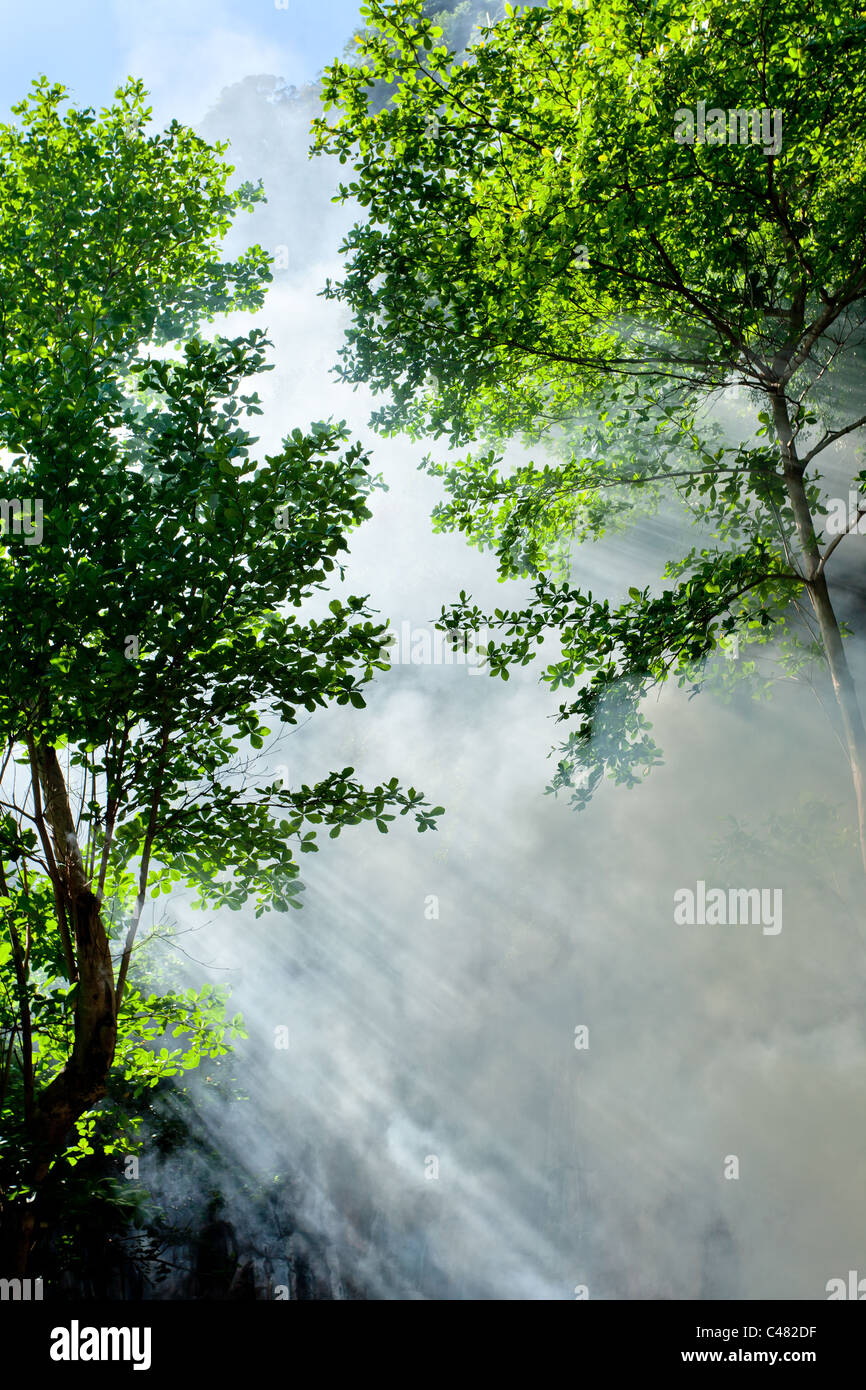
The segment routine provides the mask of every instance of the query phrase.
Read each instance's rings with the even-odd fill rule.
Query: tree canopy
[[[317,834],[374,819],[382,832],[399,813],[430,829],[440,811],[395,778],[365,789],[347,766],[314,782],[291,787],[257,769],[273,719],[285,726],[332,703],[364,707],[363,686],[382,668],[382,633],[362,596],[310,606],[310,599],[342,573],[348,533],[368,516],[369,460],[338,423],[291,430],[275,454],[256,459],[249,420],[262,412],[253,379],[267,369],[265,332],[205,338],[201,326],[220,311],[261,306],[270,273],[261,248],[223,265],[216,248],[233,215],[261,196],[248,186],[228,193],[225,154],[175,123],[164,134],[148,135],[144,91],[130,81],[104,113],[64,108],[65,90],[41,81],[15,111],[19,124],[0,128],[0,434],[6,524],[0,543],[0,905],[5,943],[0,950],[0,1092],[5,1143],[0,1162],[3,1235],[20,1270],[34,1232],[31,1197],[69,1144],[87,1149],[95,1110],[115,1074],[137,1094],[164,1076],[220,1052],[242,1022],[225,1020],[222,999],[211,990],[153,992],[130,964],[146,901],[191,884],[199,906],[285,910],[298,904],[300,855],[317,850]],[[186,1037],[178,1048],[157,1046],[169,1032]]]
[[[856,0],[748,0],[734,9],[718,0],[563,0],[506,10],[463,54],[450,52],[434,19],[414,0],[370,0],[355,62],[336,62],[326,73],[315,147],[354,167],[337,196],[358,201],[365,215],[345,241],[346,274],[324,291],[352,309],[339,375],[385,395],[374,419],[382,430],[445,438],[455,448],[480,439],[494,446],[455,463],[427,462],[446,488],[435,522],[496,551],[501,577],[530,576],[535,584],[527,607],[484,616],[464,593],[442,619],[449,627],[492,628],[491,675],[533,659],[546,634],[560,643],[560,655],[543,673],[553,689],[578,687],[559,715],[572,724],[553,783],[583,806],[604,773],[633,784],[660,758],[640,702],[651,686],[672,678],[699,689],[706,658],[733,633],[745,648],[771,640],[794,674],[816,659],[829,672],[852,772],[866,866],[866,736],[825,567],[839,542],[822,535],[826,507],[816,463],[834,443],[866,425],[862,394],[830,390],[844,361],[861,361],[866,289],[866,21]],[[679,494],[699,528],[697,545],[668,564],[660,591],[633,588],[617,606],[571,586],[563,540],[596,538],[666,493]],[[551,446],[550,461],[504,469],[495,445],[516,433]],[[727,440],[708,410],[721,397],[739,396],[752,415],[741,439]],[[371,96],[382,81],[395,86],[382,110]]]

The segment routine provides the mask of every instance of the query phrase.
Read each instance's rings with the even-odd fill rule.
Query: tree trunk
[[[802,553],[807,590],[817,619],[841,720],[851,771],[857,807],[861,858],[866,872],[866,728],[824,573],[819,571],[821,554],[804,484],[804,466],[798,459],[785,396],[781,391],[773,396],[774,420],[788,495],[793,511]]]
[[[37,1193],[57,1156],[62,1153],[75,1122],[105,1095],[109,1070],[113,1062],[117,1033],[114,975],[108,941],[97,897],[89,889],[64,780],[53,746],[41,745],[35,751],[46,821],[53,840],[61,894],[73,931],[78,978],[75,1008],[73,1049],[65,1066],[35,1098],[29,1126],[29,1140],[25,1180]],[[14,1246],[17,1277],[24,1277],[32,1241],[37,1200],[23,1208],[11,1203],[4,1213],[5,1243],[10,1257]]]

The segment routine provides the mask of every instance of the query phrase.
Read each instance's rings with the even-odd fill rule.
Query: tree
[[[381,430],[493,442],[520,433],[556,446],[552,462],[502,471],[495,448],[450,466],[426,461],[447,489],[435,523],[496,550],[501,578],[528,574],[536,580],[528,607],[484,617],[464,594],[443,618],[446,626],[499,631],[489,650],[492,676],[533,660],[545,635],[556,637],[562,653],[543,673],[553,689],[583,685],[558,715],[575,721],[552,784],[583,806],[604,773],[632,785],[660,758],[639,705],[649,688],[671,678],[699,689],[707,656],[733,635],[745,646],[770,642],[794,675],[816,660],[831,679],[854,784],[862,858],[866,868],[866,734],[826,568],[843,537],[824,535],[826,500],[816,468],[836,442],[866,426],[862,392],[831,390],[845,361],[861,368],[866,284],[866,21],[856,0],[747,0],[733,9],[720,0],[551,0],[547,6],[507,10],[458,61],[414,0],[370,0],[356,63],[337,62],[325,72],[324,99],[314,149],[353,163],[354,177],[339,190],[367,211],[345,241],[346,276],[324,290],[353,311],[340,373],[389,396],[374,418]],[[634,589],[616,606],[569,586],[562,537],[595,538],[665,492],[680,495],[698,527],[698,545],[666,567],[662,592]],[[707,409],[724,394],[737,396],[748,415],[740,440],[725,439]],[[377,114],[368,97],[380,81],[396,84],[391,101]]]
[[[175,1146],[186,1146],[186,1158],[201,1148],[201,1124],[197,1112],[198,1098],[218,1095],[221,1109],[237,1090],[229,1080],[231,1039],[247,1036],[240,1015],[226,1019],[227,987],[178,990],[176,961],[169,969],[163,950],[156,960],[156,943],[139,942],[131,962],[113,1061],[99,1108],[84,1115],[73,1128],[67,1146],[38,1188],[38,1219],[33,1222],[29,1268],[42,1276],[51,1297],[119,1297],[118,1288],[136,1289],[149,1276],[165,1277],[161,1251],[181,1236],[153,1195],[154,1166]],[[20,1062],[12,1052],[22,1021],[9,939],[0,942],[0,1022],[5,1068],[3,1143],[0,1147],[0,1188],[6,1202],[34,1195],[22,1179],[22,1159],[26,1159],[27,1133],[21,1098]],[[26,1005],[40,1061],[61,1065],[67,1060],[74,1023],[74,993],[51,957],[52,939],[46,931],[33,934]],[[155,936],[164,943],[169,927],[161,922]],[[189,1089],[192,1081],[199,1081],[195,1098]]]
[[[123,1075],[133,1093],[226,1047],[222,1002],[210,992],[146,994],[129,972],[146,900],[192,884],[199,906],[238,908],[254,899],[257,914],[298,906],[298,854],[317,850],[316,833],[374,819],[383,832],[399,811],[427,830],[441,810],[393,780],[366,790],[346,768],[293,788],[255,772],[268,712],[286,725],[333,702],[364,707],[362,687],[381,668],[382,633],[361,597],[334,598],[317,618],[308,601],[343,571],[348,532],[367,516],[368,459],[340,425],[325,423],[286,436],[279,452],[257,462],[246,418],[263,413],[248,380],[266,369],[264,331],[206,340],[199,327],[217,312],[261,306],[269,274],[266,254],[257,246],[233,263],[220,263],[216,246],[234,214],[262,196],[249,185],[228,193],[225,153],[174,122],[164,134],[148,135],[142,84],[130,81],[105,112],[62,110],[65,90],[41,80],[0,131],[0,421],[6,527],[0,547],[0,902],[4,934],[0,1061],[4,1135],[12,1155],[3,1164],[2,1223],[7,1259],[20,1272],[27,1262],[40,1186],[69,1143],[85,1152],[111,1076]],[[167,1031],[186,1034],[185,1047],[157,1047]]]

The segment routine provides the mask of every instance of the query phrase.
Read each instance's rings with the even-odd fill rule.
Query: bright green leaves
[[[38,503],[38,532],[7,526],[0,540],[0,741],[5,755],[30,771],[29,748],[52,776],[50,830],[39,821],[37,788],[0,795],[1,916],[0,1083],[5,1122],[25,1144],[32,1111],[25,1037],[32,1026],[35,1091],[69,1066],[71,1107],[89,1108],[109,1054],[83,1057],[67,901],[73,872],[59,872],[50,848],[52,831],[98,902],[117,970],[127,932],[152,905],[190,886],[200,907],[286,911],[300,905],[299,859],[318,850],[319,826],[333,833],[371,819],[384,831],[396,815],[408,815],[426,832],[443,811],[397,781],[365,789],[346,768],[294,789],[261,776],[275,721],[288,726],[334,702],[364,709],[363,686],[386,667],[380,625],[364,598],[346,593],[322,612],[319,593],[344,577],[350,532],[369,516],[369,460],[339,422],[292,428],[275,454],[257,458],[251,420],[262,413],[253,379],[270,368],[263,331],[206,338],[199,329],[217,314],[260,306],[271,271],[260,247],[228,264],[216,256],[235,211],[252,207],[262,194],[249,184],[230,194],[224,152],[179,124],[151,136],[141,83],[129,82],[105,112],[63,110],[65,92],[42,81],[0,132],[0,436],[4,497]],[[110,1094],[125,1077],[132,1102],[169,1077],[223,1054],[243,1029],[238,1018],[226,1029],[221,995],[144,992],[138,954],[125,981]],[[85,1115],[68,1161],[90,1155],[94,1129]],[[79,844],[70,845],[63,791]]]
[[[237,209],[250,207],[263,195],[248,185],[231,194],[225,186],[232,169],[222,158],[226,146],[211,146],[177,122],[164,134],[146,135],[148,114],[142,84],[132,81],[118,91],[116,104],[96,118],[91,110],[63,109],[66,92],[42,79],[34,84],[32,95],[13,109],[19,124],[0,127],[0,294],[6,307],[1,328],[0,421],[10,445],[32,451],[49,441],[62,442],[56,431],[61,419],[73,431],[68,445],[96,446],[107,400],[118,400],[112,385],[117,366],[127,362],[140,340],[177,338],[217,312],[261,306],[267,270],[265,253],[256,247],[233,264],[218,262],[216,248]]]
[[[577,731],[569,735],[549,790],[570,789],[572,803],[582,809],[605,771],[621,784],[632,785],[661,758],[638,706],[649,689],[675,676],[678,683],[699,690],[704,660],[717,648],[720,635],[730,634],[745,623],[737,605],[749,604],[750,621],[768,628],[788,603],[791,579],[772,550],[759,540],[741,553],[707,552],[691,558],[686,579],[677,587],[653,597],[648,590],[628,589],[628,602],[616,607],[587,593],[540,578],[527,608],[486,617],[464,596],[443,615],[438,627],[472,631],[491,630],[498,638],[487,646],[489,675],[507,678],[509,666],[533,661],[548,629],[556,632],[562,655],[545,669],[542,679],[553,690],[579,688],[575,699],[559,708],[560,721],[578,721]]]
[[[644,367],[698,385],[722,383],[734,368],[751,381],[769,381],[774,354],[788,341],[791,305],[803,303],[802,336],[838,287],[862,294],[866,156],[866,36],[856,0],[834,13],[846,43],[826,43],[832,9],[802,0],[744,4],[734,17],[723,0],[671,8],[622,0],[520,9],[486,29],[464,64],[429,46],[431,25],[418,4],[373,0],[360,46],[363,65],[335,64],[325,73],[325,99],[340,115],[317,122],[317,148],[353,160],[355,179],[344,191],[366,207],[367,219],[346,237],[346,276],[324,292],[347,302],[354,313],[342,366],[347,379],[367,381],[390,398],[375,417],[384,430],[404,427],[466,440],[483,428],[562,418],[579,394],[616,385],[603,374],[643,360]],[[783,140],[770,165],[763,146],[751,140],[687,144],[674,140],[677,112],[699,103],[728,111],[780,110]],[[397,80],[397,92],[378,110],[376,83]]]
[[[597,0],[508,8],[464,54],[443,52],[419,0],[370,0],[357,64],[336,62],[324,75],[327,116],[316,123],[316,150],[352,163],[353,177],[339,192],[366,210],[344,243],[345,272],[324,290],[353,313],[339,372],[383,396],[372,422],[382,431],[447,437],[451,445],[514,438],[545,442],[558,461],[505,466],[494,449],[424,466],[444,484],[433,526],[496,553],[499,580],[525,575],[538,581],[528,609],[487,619],[461,601],[446,619],[499,631],[487,667],[496,679],[530,660],[545,631],[564,647],[545,677],[554,688],[581,688],[562,716],[580,721],[553,785],[570,786],[582,806],[605,769],[625,781],[658,758],[637,705],[646,688],[675,674],[691,680],[718,644],[737,634],[749,648],[773,641],[794,674],[823,651],[788,624],[804,546],[818,552],[795,517],[770,398],[784,391],[793,432],[807,460],[827,444],[810,432],[825,416],[821,381],[862,331],[866,275],[866,32],[859,0],[747,0],[734,11],[724,0],[686,0],[676,7],[647,0]],[[663,595],[633,587],[619,609],[573,593],[563,608],[574,541],[593,540],[646,514],[665,494],[678,500],[700,531],[700,548],[668,564]],[[740,442],[731,443],[697,411],[716,392],[736,385],[760,393],[767,408],[737,421]],[[737,672],[759,685],[755,659],[724,663],[727,684]],[[813,518],[822,516],[821,490],[807,478],[804,499]],[[726,139],[705,138],[721,112]]]
[[[496,550],[500,579],[543,572],[564,578],[568,572],[573,541],[599,538],[652,511],[660,496],[660,487],[671,468],[669,460],[681,441],[670,429],[663,431],[658,412],[653,416],[654,429],[644,428],[652,415],[648,407],[638,410],[631,406],[612,415],[570,425],[559,441],[568,461],[560,465],[527,463],[504,470],[495,452],[467,456],[455,464],[439,465],[426,458],[421,466],[443,481],[448,500],[435,506],[433,517],[435,531],[458,530],[476,547]]]

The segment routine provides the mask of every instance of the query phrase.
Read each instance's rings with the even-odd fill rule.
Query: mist
[[[647,708],[666,761],[633,791],[604,782],[584,813],[544,793],[559,735],[555,697],[539,683],[540,663],[514,669],[507,684],[456,660],[401,662],[368,687],[367,710],[332,708],[281,734],[260,762],[261,776],[282,766],[296,783],[351,764],[364,782],[397,776],[447,809],[437,833],[420,835],[399,819],[386,836],[362,824],[303,859],[303,911],[280,914],[225,913],[178,941],[186,983],[227,982],[250,1031],[230,1063],[244,1099],[201,1106],[200,1117],[220,1161],[209,1172],[194,1154],[142,1156],[141,1181],[160,1200],[209,1182],[218,1171],[227,1216],[255,1256],[264,1296],[399,1299],[823,1299],[827,1281],[861,1264],[865,959],[856,856],[843,828],[854,819],[850,775],[824,691],[780,681],[770,702],[666,688]],[[372,519],[353,535],[345,591],[365,595],[394,628],[429,629],[462,588],[482,607],[520,604],[522,583],[497,584],[494,559],[429,528],[439,485],[417,469],[430,446],[377,438],[367,426],[373,400],[332,377],[345,321],[340,308],[318,296],[327,276],[340,275],[339,243],[357,212],[331,202],[339,170],[307,155],[313,94],[264,75],[230,85],[196,125],[208,139],[229,139],[237,179],[263,179],[269,202],[235,229],[227,251],[257,240],[280,260],[263,312],[219,325],[234,334],[253,321],[269,329],[276,368],[264,381],[261,453],[313,419],[346,418],[390,489],[372,493]],[[574,550],[573,580],[611,598],[657,579],[688,533],[683,515],[669,507],[612,540]],[[781,927],[674,922],[674,895],[696,887],[782,891]],[[861,538],[852,536],[833,561],[847,594],[845,618],[862,635]],[[259,1195],[273,1183],[291,1193],[292,1229],[275,1230]],[[296,1291],[291,1270],[298,1252],[314,1253],[321,1280],[313,1291]],[[854,445],[835,449],[833,482],[842,497],[859,466]],[[171,905],[181,931],[202,926],[181,894]]]

